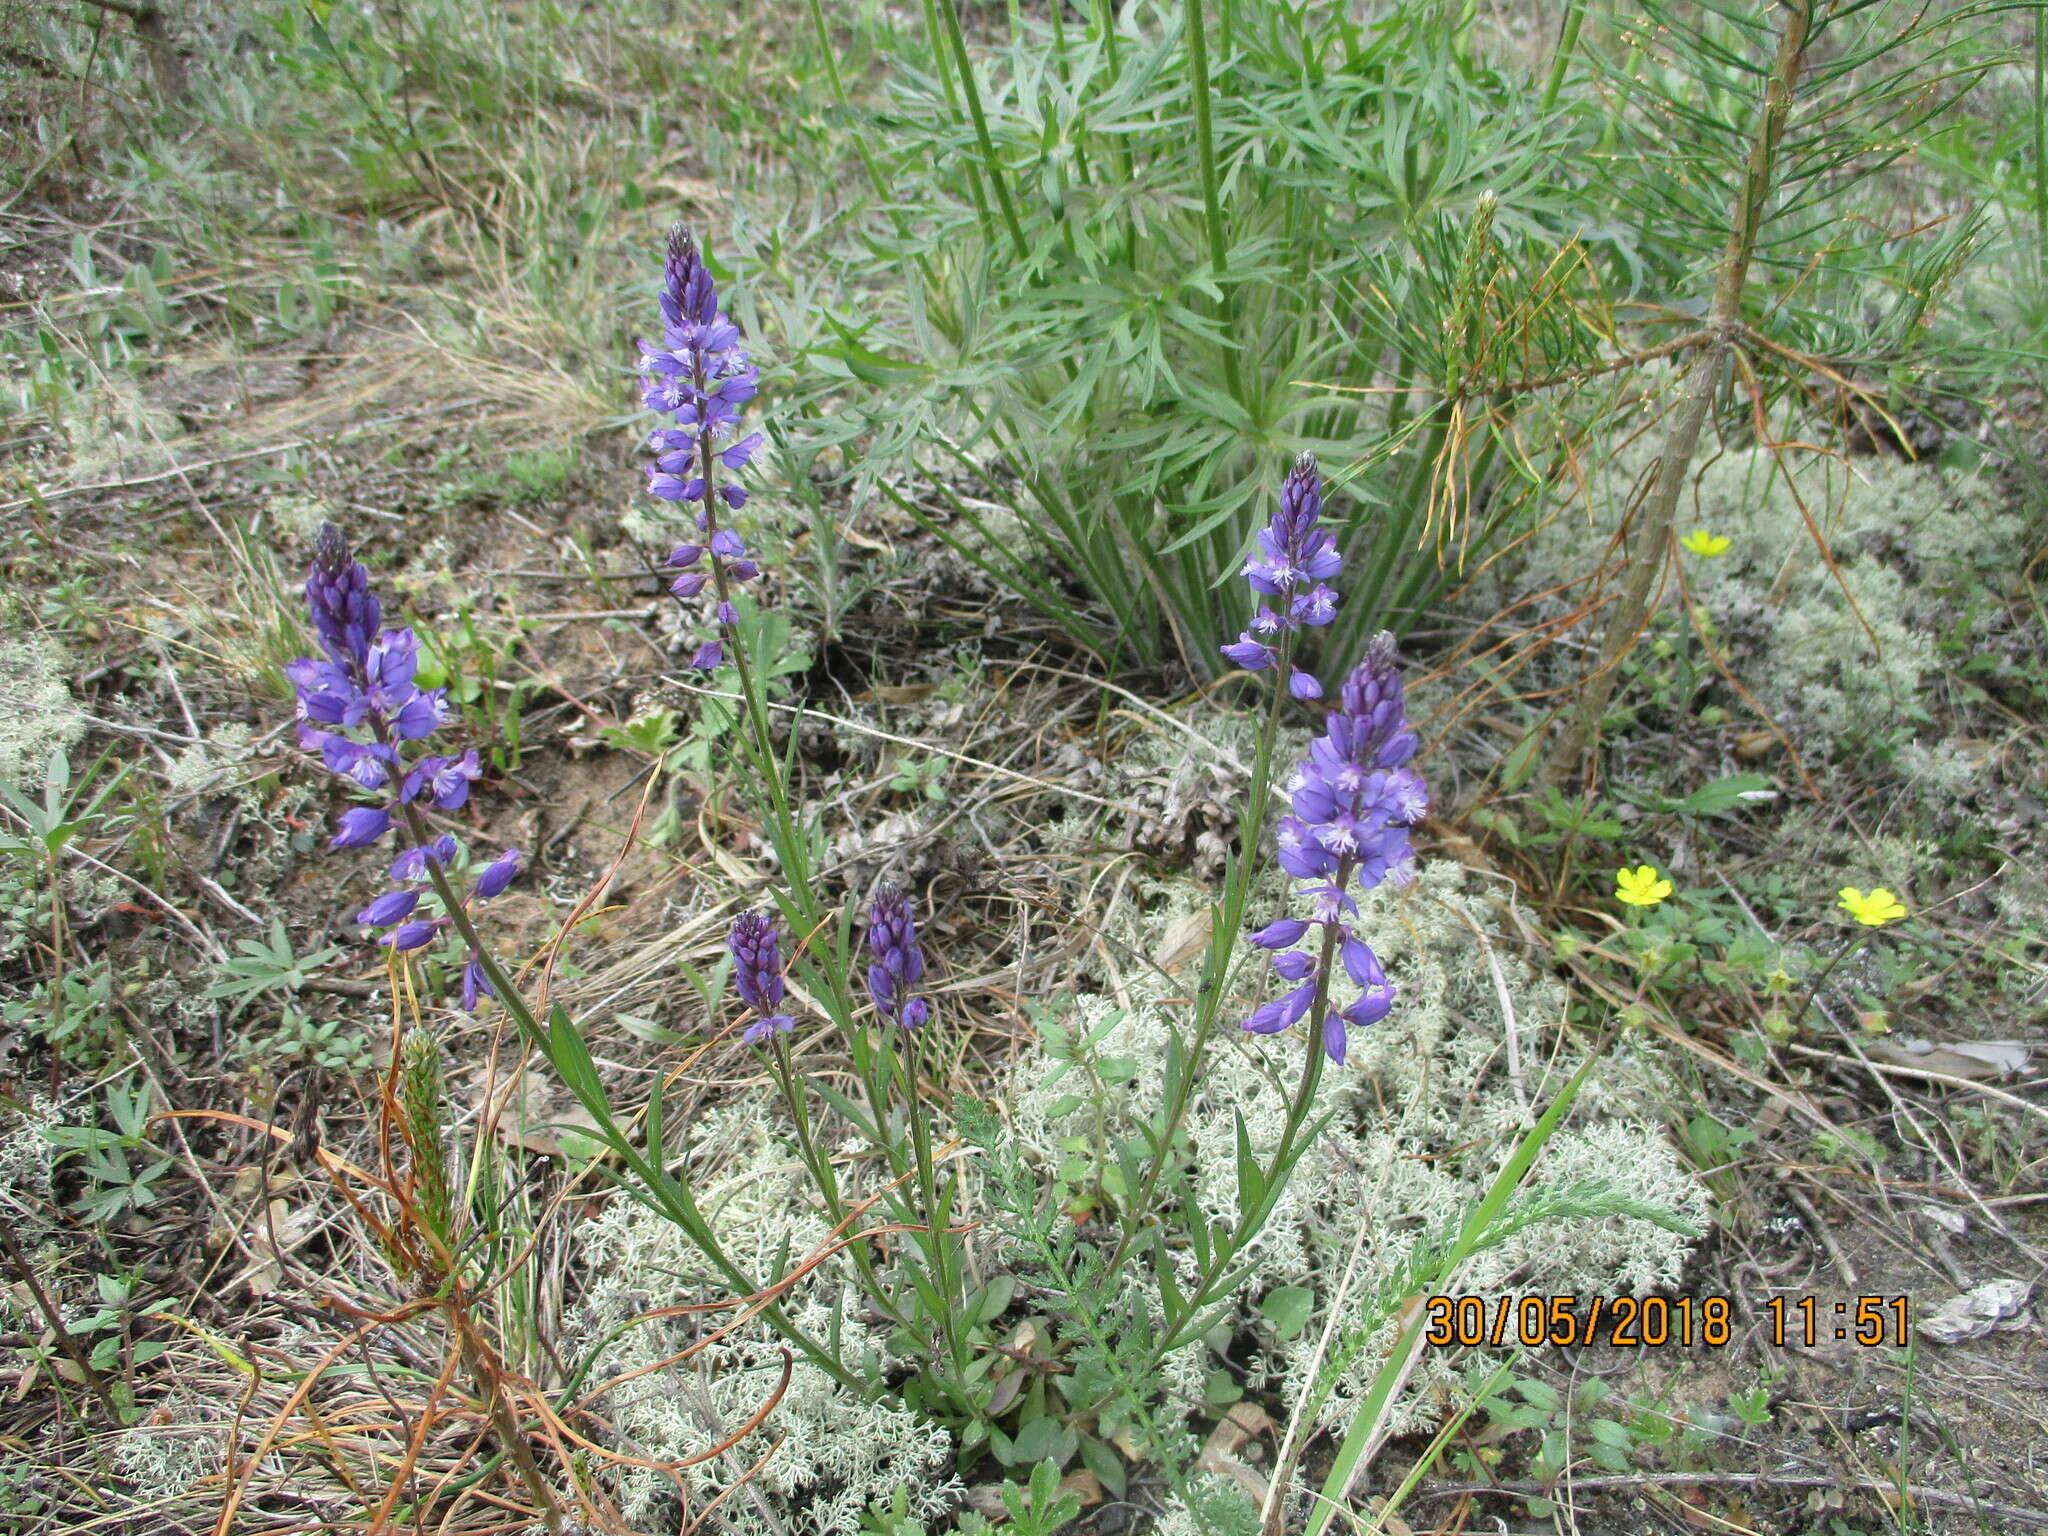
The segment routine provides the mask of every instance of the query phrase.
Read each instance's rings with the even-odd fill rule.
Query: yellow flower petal
[[[1617,871],[1615,896],[1626,904],[1646,907],[1658,904],[1671,895],[1674,888],[1670,880],[1662,878],[1655,867],[1645,864],[1632,869],[1625,867]]]
[[[1907,916],[1907,909],[1892,891],[1886,888],[1876,888],[1867,893],[1855,887],[1845,887],[1838,892],[1838,905],[1864,926],[1878,927]]]
[[[1708,558],[1719,557],[1731,547],[1732,541],[1729,537],[1712,534],[1703,529],[1697,529],[1682,539],[1681,543],[1684,548],[1697,555]]]

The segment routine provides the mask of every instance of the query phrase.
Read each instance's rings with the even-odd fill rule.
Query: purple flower
[[[908,897],[892,884],[878,888],[869,906],[868,943],[872,959],[867,971],[868,989],[879,1013],[912,1030],[922,1026],[928,1018],[926,999],[912,994],[924,971],[924,959],[915,931],[914,910]]]
[[[1249,671],[1264,670],[1276,664],[1277,652],[1273,647],[1253,638],[1247,631],[1239,641],[1222,647],[1222,654],[1235,665]]]
[[[516,876],[519,870],[521,855],[517,848],[508,848],[493,860],[480,874],[472,896],[472,900],[489,900],[501,894]]]
[[[405,801],[412,801],[424,787],[438,808],[446,811],[460,808],[468,798],[470,784],[482,775],[477,750],[471,748],[459,757],[430,756],[419,760],[406,779],[399,798]]]
[[[779,1011],[786,991],[779,959],[779,940],[774,921],[764,913],[748,912],[733,920],[726,942],[734,963],[734,983],[743,1003],[760,1016],[743,1034],[748,1044],[759,1044],[771,1031],[788,1032],[794,1028],[793,1020]]]
[[[777,1015],[759,1017],[742,1031],[743,1042],[752,1045],[761,1045],[775,1033],[788,1033],[794,1030],[794,1021],[789,1015]]]
[[[1251,942],[1257,946],[1269,949],[1283,949],[1297,944],[1306,933],[1309,925],[1306,921],[1295,919],[1279,919],[1251,936]]]
[[[363,565],[353,559],[338,528],[326,523],[317,534],[305,596],[322,655],[295,659],[284,670],[294,686],[301,744],[358,789],[384,792],[383,804],[353,806],[339,816],[332,847],[360,847],[377,843],[401,815],[410,831],[421,825],[412,806],[423,796],[443,812],[461,808],[482,771],[477,751],[409,757],[403,743],[426,740],[449,716],[445,689],[421,689],[417,684],[421,640],[411,628],[382,628],[382,610]],[[452,921],[448,915],[415,918],[432,867],[448,867],[460,854],[453,834],[402,849],[389,868],[398,888],[378,897],[356,915],[364,926],[391,929],[381,941],[399,952],[425,947]],[[483,871],[469,901],[486,900],[502,891],[518,871],[518,853],[509,849]],[[462,980],[465,1008],[491,991],[473,953]]]
[[[325,651],[336,665],[360,664],[379,628],[381,610],[377,597],[369,589],[366,568],[350,559],[345,541],[336,525],[325,523],[315,537],[313,566],[305,590],[312,621]]]
[[[760,432],[737,436],[740,408],[758,391],[758,374],[741,344],[739,328],[719,309],[715,285],[691,234],[679,224],[669,233],[660,302],[663,325],[662,345],[640,340],[643,404],[673,419],[674,425],[653,430],[647,441],[655,456],[648,468],[648,491],[664,501],[700,505],[695,524],[702,537],[677,546],[667,563],[679,572],[669,589],[681,601],[695,600],[708,585],[716,585],[722,603],[716,614],[723,635],[735,623],[726,595],[731,584],[754,580],[761,572],[736,532],[715,523],[716,502],[737,510],[748,499],[745,489],[734,480],[716,486],[717,498],[708,495],[713,462],[734,474],[747,468],[764,441]],[[713,670],[723,662],[723,647],[716,640],[698,647],[689,664],[697,670]],[[708,551],[710,569],[698,570]]]
[[[1257,596],[1280,600],[1275,604],[1262,604],[1249,629],[1221,651],[1233,664],[1248,670],[1262,670],[1279,662],[1279,648],[1263,637],[1327,625],[1335,618],[1338,596],[1327,580],[1340,572],[1342,561],[1331,532],[1319,525],[1323,504],[1321,477],[1313,454],[1300,455],[1283,484],[1278,512],[1256,538],[1256,551],[1246,559],[1243,574]],[[1320,698],[1322,685],[1310,674],[1290,668],[1288,690],[1297,699]]]
[[[402,889],[389,892],[378,898],[357,914],[357,922],[367,927],[384,927],[399,922],[409,916],[419,901],[419,891],[411,889]]]
[[[1388,878],[1404,884],[1414,865],[1408,829],[1428,812],[1428,789],[1409,764],[1419,743],[1405,717],[1404,692],[1393,638],[1383,631],[1338,690],[1337,706],[1286,783],[1290,806],[1276,826],[1277,858],[1285,871],[1304,883],[1314,916],[1309,920],[1281,919],[1252,935],[1251,943],[1273,952],[1274,972],[1294,990],[1256,1009],[1242,1024],[1249,1032],[1269,1034],[1291,1026],[1305,1013],[1320,985],[1326,998],[1334,978],[1320,975],[1320,956],[1334,945],[1347,978],[1360,994],[1349,1005],[1327,1011],[1320,1024],[1321,1046],[1334,1063],[1345,1060],[1348,1027],[1367,1027],[1387,1017],[1397,994],[1374,951],[1348,925],[1359,909],[1351,890],[1367,891]],[[1310,505],[1304,493],[1276,519],[1276,525]]]
[[[342,813],[338,820],[338,829],[330,843],[330,847],[339,848],[366,846],[377,842],[393,823],[390,816],[383,808],[353,807]]]
[[[490,984],[478,956],[471,952],[463,969],[461,985],[462,1006],[466,1012],[475,1012],[480,996],[495,996],[495,990]]]
[[[389,874],[393,880],[403,882],[427,879],[427,865],[431,863],[445,868],[456,859],[459,849],[453,834],[445,834],[423,847],[409,848],[400,853],[390,867]]]

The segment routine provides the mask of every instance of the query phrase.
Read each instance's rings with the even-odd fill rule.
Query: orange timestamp
[[[1734,1306],[1725,1294],[1700,1297],[1507,1296],[1495,1297],[1434,1295],[1426,1298],[1425,1343],[1434,1346],[1587,1346],[1604,1343],[1616,1347],[1724,1347],[1733,1340]]]
[[[1725,1294],[1697,1297],[1507,1296],[1495,1297],[1434,1295],[1425,1299],[1425,1343],[1435,1347],[1608,1345],[1619,1348],[1724,1347],[1732,1342],[1736,1309]],[[1831,1302],[1809,1296],[1773,1296],[1761,1304],[1759,1322],[1773,1347],[1803,1346],[1810,1349],[1828,1340],[1867,1347],[1906,1347],[1910,1340],[1911,1308],[1908,1296],[1862,1296]]]

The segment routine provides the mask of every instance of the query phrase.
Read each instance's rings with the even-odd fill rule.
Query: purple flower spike
[[[1255,1010],[1242,1026],[1253,1033],[1274,1034],[1298,1021],[1309,1005],[1302,988],[1327,987],[1332,978],[1317,975],[1314,940],[1307,951],[1294,949],[1315,925],[1337,944],[1345,975],[1360,995],[1347,1006],[1330,1008],[1320,1023],[1320,1046],[1336,1064],[1345,1061],[1348,1028],[1374,1025],[1389,1016],[1397,994],[1376,954],[1348,925],[1359,909],[1352,890],[1366,891],[1389,879],[1401,884],[1412,878],[1414,856],[1408,830],[1428,812],[1428,790],[1409,764],[1419,743],[1405,716],[1404,692],[1393,638],[1382,632],[1338,690],[1337,708],[1325,716],[1325,728],[1286,783],[1290,811],[1279,818],[1276,830],[1277,858],[1285,871],[1304,883],[1313,917],[1278,920],[1252,936],[1253,944],[1276,951],[1273,968],[1296,990]],[[1315,543],[1296,537],[1307,526],[1280,528],[1286,518],[1304,519],[1320,497],[1306,481],[1297,485],[1299,470],[1290,479],[1275,537],[1284,548],[1310,551],[1301,558],[1313,566]]]
[[[746,912],[733,921],[726,942],[734,963],[734,985],[744,1005],[761,1016],[743,1034],[749,1044],[761,1042],[771,1031],[787,1032],[794,1028],[793,1021],[779,1012],[785,993],[779,954],[779,940],[774,921],[764,913]]]
[[[674,421],[652,432],[648,441],[656,456],[648,468],[648,489],[659,500],[697,505],[696,524],[704,538],[678,547],[669,563],[682,572],[669,588],[680,601],[694,601],[710,584],[718,589],[722,603],[715,616],[723,634],[736,622],[732,608],[722,600],[731,583],[753,580],[760,572],[735,530],[717,526],[716,507],[737,510],[747,502],[747,490],[735,480],[709,484],[714,463],[733,475],[746,469],[765,440],[759,432],[738,436],[741,407],[757,393],[758,374],[741,343],[740,330],[719,307],[715,285],[692,235],[679,225],[668,236],[660,304],[663,326],[662,344],[640,341],[643,403]],[[717,641],[699,647],[690,664],[698,670],[713,670],[724,658]],[[709,571],[695,569],[707,550],[712,560]]]
[[[1339,597],[1327,580],[1339,572],[1342,562],[1331,533],[1319,525],[1323,504],[1321,480],[1313,454],[1302,454],[1282,484],[1280,511],[1257,536],[1257,551],[1247,559],[1243,573],[1256,595],[1273,600],[1260,606],[1249,629],[1237,641],[1220,649],[1234,665],[1253,672],[1278,665],[1282,650],[1270,638],[1332,623]],[[1322,684],[1310,673],[1290,664],[1285,684],[1291,697],[1304,701],[1322,698]]]
[[[316,537],[305,596],[322,655],[295,659],[284,668],[295,689],[301,746],[319,753],[326,767],[356,789],[381,793],[381,804],[352,806],[339,816],[331,846],[342,848],[374,845],[400,820],[415,838],[423,836],[416,806],[424,799],[443,812],[462,808],[482,770],[478,751],[416,755],[404,745],[434,736],[451,713],[444,688],[423,690],[416,684],[422,642],[411,628],[382,628],[382,609],[363,564],[353,559],[339,529],[324,523]],[[382,894],[357,914],[359,924],[391,930],[380,941],[400,953],[425,947],[451,923],[448,915],[416,917],[432,867],[448,867],[460,854],[453,834],[402,849],[389,868],[399,888]],[[508,852],[483,871],[472,901],[503,891],[518,869],[518,854]],[[490,993],[477,956],[471,955],[461,984],[465,1008]]]
[[[316,535],[312,568],[305,590],[312,622],[328,657],[339,667],[359,667],[380,627],[381,609],[377,597],[369,590],[367,569],[351,559],[345,540],[336,526],[326,522]]]
[[[924,999],[911,994],[924,973],[924,959],[915,931],[914,909],[908,897],[892,884],[878,888],[869,906],[868,944],[873,958],[867,970],[868,989],[879,1014],[913,1030],[923,1024],[929,1013]]]

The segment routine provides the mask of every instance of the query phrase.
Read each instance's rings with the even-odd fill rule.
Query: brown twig
[[[115,1424],[120,1422],[119,1410],[102,1376],[92,1365],[81,1344],[65,1325],[26,1256],[22,1251],[8,1223],[0,1220],[0,1246],[28,1289],[57,1343],[81,1375],[84,1382],[100,1400]]]
[[[1595,669],[1586,680],[1577,711],[1544,764],[1541,777],[1544,783],[1558,784],[1581,762],[1620,675],[1621,666],[1648,623],[1655,595],[1672,554],[1676,511],[1725,370],[1744,332],[1740,304],[1766,206],[1772,194],[1777,152],[1805,63],[1815,0],[1786,0],[1777,54],[1759,108],[1743,184],[1731,208],[1729,232],[1714,290],[1706,339],[1696,347],[1633,542],[1627,586],[1609,621]]]

